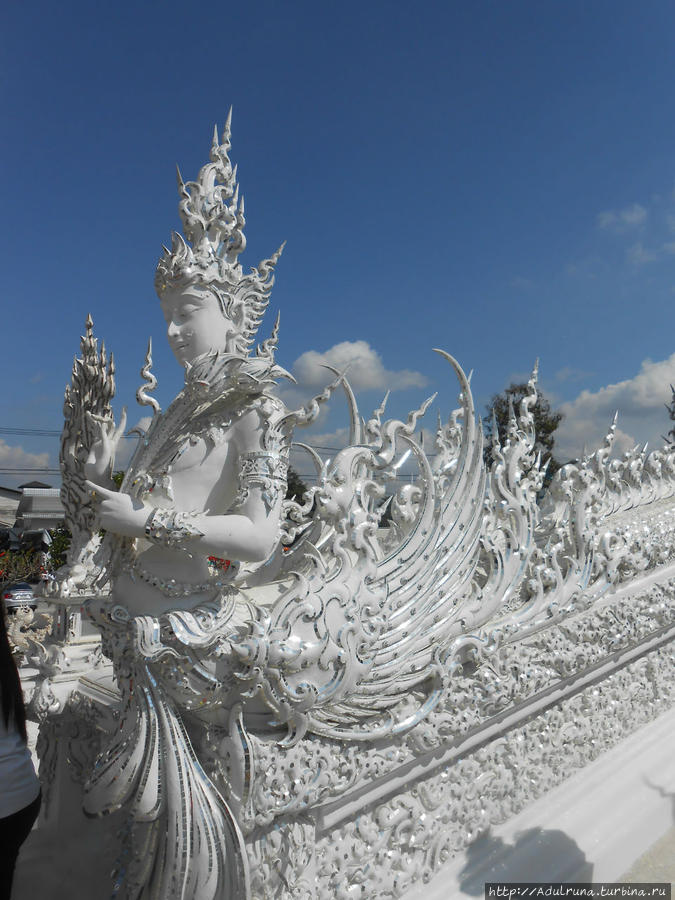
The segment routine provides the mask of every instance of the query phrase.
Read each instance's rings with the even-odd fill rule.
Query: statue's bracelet
[[[195,514],[158,507],[151,510],[144,528],[146,538],[152,542],[170,548],[180,547],[184,542],[192,538],[203,536],[203,532],[195,525]]]

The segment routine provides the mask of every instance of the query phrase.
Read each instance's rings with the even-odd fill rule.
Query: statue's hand
[[[87,460],[84,466],[85,477],[90,481],[100,485],[111,485],[112,465],[118,444],[125,431],[127,419],[127,411],[124,407],[119,423],[116,428],[112,418],[99,416],[87,411],[86,415],[90,427],[97,436],[91,446]]]
[[[151,510],[140,501],[124,493],[108,489],[90,480],[85,482],[88,494],[94,505],[99,526],[111,532],[130,537],[139,537],[143,535],[146,522]]]

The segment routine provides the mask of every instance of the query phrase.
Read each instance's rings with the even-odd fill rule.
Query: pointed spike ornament
[[[223,144],[229,143],[231,136],[231,130],[232,114],[233,108],[230,106],[223,130],[222,141]]]
[[[496,415],[494,408],[492,410],[491,437],[491,444],[494,449],[500,446],[500,443],[498,425]]]
[[[274,360],[274,353],[278,345],[278,339],[280,323],[280,312],[278,312],[270,337],[257,347],[256,356],[259,358]]]

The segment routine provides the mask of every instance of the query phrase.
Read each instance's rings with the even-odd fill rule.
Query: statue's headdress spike
[[[198,284],[210,289],[218,299],[226,316],[242,322],[241,334],[235,338],[235,352],[248,353],[267,306],[273,282],[273,271],[282,249],[244,275],[238,257],[246,248],[244,202],[237,183],[237,168],[232,166],[229,157],[232,109],[230,108],[220,141],[215,126],[209,162],[201,168],[196,181],[185,181],[177,166],[179,209],[184,235],[173,233],[171,250],[165,249],[156,269],[155,288],[160,297],[169,289]]]

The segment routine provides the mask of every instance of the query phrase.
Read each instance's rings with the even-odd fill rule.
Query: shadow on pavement
[[[587,860],[584,853],[568,835],[559,830],[546,830],[535,827],[517,834],[515,843],[509,844],[488,832],[467,847],[465,864],[459,875],[460,885],[464,893],[476,896],[483,896],[485,882],[493,881],[518,882],[546,882],[550,881],[570,883],[592,881],[593,864]]]

